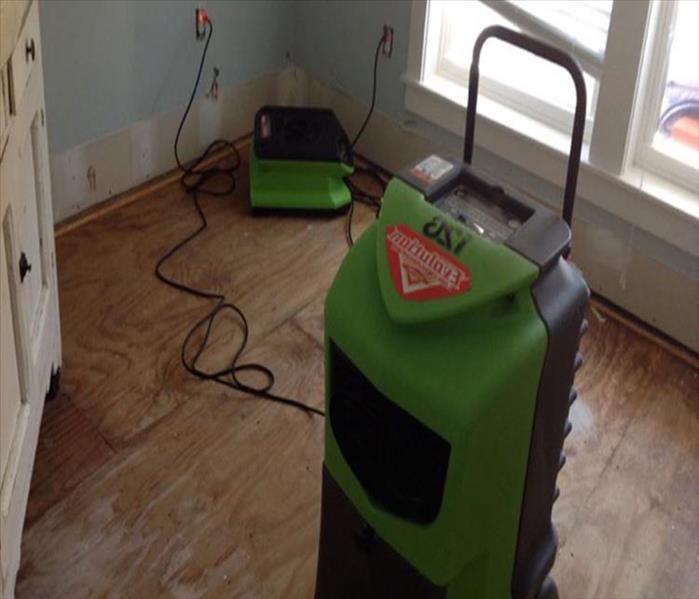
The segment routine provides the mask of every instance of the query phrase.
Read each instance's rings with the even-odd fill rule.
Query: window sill
[[[578,185],[578,196],[592,204],[624,220],[637,226],[695,256],[699,256],[699,236],[696,231],[699,220],[699,196],[684,188],[641,170],[630,170],[621,177],[588,162],[588,148],[584,147]],[[544,125],[494,101],[481,96],[479,100],[479,112],[476,134],[476,144],[554,185],[562,186],[570,141],[567,135]],[[419,81],[404,74],[402,79],[406,86],[405,106],[408,111],[463,138],[465,126],[466,89],[444,80]]]
[[[570,144],[570,136],[562,132],[501,103],[488,97],[481,93],[478,102],[478,114],[494,124],[508,123],[504,127],[527,138],[538,140],[548,148],[567,154]],[[456,107],[464,124],[458,132],[463,135],[468,94],[466,88],[442,77],[435,76],[427,80],[416,84],[418,90],[435,95],[438,101],[446,101]],[[587,156],[588,148],[585,144],[583,150],[583,156]]]

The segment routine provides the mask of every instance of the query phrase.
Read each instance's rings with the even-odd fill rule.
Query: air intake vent
[[[273,106],[264,106],[255,115],[254,151],[257,158],[269,160],[319,161],[324,162],[343,162],[348,165],[352,164],[351,150],[346,134],[332,110],[325,109]]]
[[[433,522],[440,511],[451,446],[446,441],[379,392],[335,344],[331,342],[331,390],[329,411],[332,430],[346,461],[369,496],[383,508],[398,516],[424,524]]]

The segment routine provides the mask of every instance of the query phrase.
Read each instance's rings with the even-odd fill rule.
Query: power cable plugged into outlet
[[[179,139],[196,94],[213,31],[213,25],[207,14],[197,9],[197,26],[201,18],[204,34],[208,31],[192,92],[178,127],[174,143],[174,155],[178,167],[182,172],[181,185],[191,197],[200,222],[199,227],[176,244],[159,259],[155,267],[155,275],[159,280],[173,288],[197,297],[214,301],[214,306],[188,330],[181,348],[181,361],[185,369],[197,378],[214,382],[245,393],[300,409],[309,414],[325,415],[323,411],[296,400],[272,393],[275,378],[271,369],[262,364],[253,362],[241,363],[241,358],[246,348],[249,336],[249,325],[244,313],[235,303],[228,301],[223,293],[195,288],[170,277],[163,272],[163,267],[168,260],[207,228],[208,223],[199,201],[200,194],[218,197],[230,195],[236,188],[236,172],[242,163],[234,140],[217,139],[213,141],[199,157],[189,166],[184,165],[179,154]],[[216,371],[206,371],[198,364],[206,350],[216,319],[226,311],[238,318],[242,331],[242,337],[234,348],[229,366]],[[263,385],[255,387],[241,381],[238,376],[243,373],[256,373],[266,379]],[[211,157],[223,151],[229,152],[232,156],[225,165],[203,166]],[[214,187],[210,184],[216,180],[225,182],[224,187]]]
[[[392,50],[393,38],[393,29],[384,25],[384,29],[377,45],[374,58],[373,69],[372,92],[371,102],[369,110],[363,122],[349,147],[354,148],[364,132],[372,116],[375,107],[377,86],[377,77],[379,56],[383,47],[384,49],[389,38]]]
[[[377,219],[380,211],[382,198],[386,183],[378,170],[372,167],[355,168],[355,172],[344,179],[346,184],[350,190],[352,197],[346,219],[346,237],[349,248],[353,246],[354,242],[352,232],[352,222],[354,211],[354,203],[357,201],[375,209]],[[384,24],[382,34],[376,47],[373,65],[371,103],[367,114],[350,147],[353,149],[363,134],[373,114],[376,102],[378,67],[379,58],[381,51],[386,58],[391,58],[393,47],[393,28]],[[382,190],[381,195],[375,195],[365,192],[353,182],[352,177],[356,174],[365,174],[370,176],[380,183]]]
[[[202,8],[195,8],[195,37],[197,41],[205,39],[206,35],[206,26],[210,21],[208,14],[206,10]]]
[[[392,57],[393,47],[393,37],[394,33],[393,28],[394,27],[384,24],[383,29],[383,36],[384,44],[383,42],[382,52],[385,57],[390,58]]]

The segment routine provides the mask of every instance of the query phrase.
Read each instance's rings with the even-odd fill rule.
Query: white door
[[[45,398],[61,362],[57,288],[50,183],[39,30],[38,3],[32,2],[19,30],[14,32],[16,43],[9,59],[0,65],[9,81],[11,111],[0,128],[0,353],[0,463],[0,598],[12,597],[20,556],[21,538],[40,422]],[[1,21],[1,34],[6,38],[8,21]]]

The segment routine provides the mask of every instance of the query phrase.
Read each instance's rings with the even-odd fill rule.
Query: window
[[[643,93],[643,110],[641,114],[641,133],[638,141],[637,162],[652,171],[669,173],[676,178],[696,185],[699,166],[699,44],[697,32],[699,21],[699,2],[686,1],[674,3],[664,2],[656,4],[655,27],[650,44],[650,53],[646,87]]]
[[[457,113],[467,104],[467,84],[473,44],[478,34],[488,25],[501,24],[539,38],[566,51],[576,58],[583,69],[588,98],[584,154],[589,168],[643,189],[645,173],[654,174],[653,181],[661,179],[682,187],[691,198],[679,208],[697,218],[699,210],[695,195],[699,186],[699,51],[698,42],[699,2],[658,0],[500,0],[494,1],[414,0],[405,107],[459,134],[462,121]],[[575,98],[573,85],[566,71],[497,40],[489,40],[484,47],[481,59],[479,118],[495,123],[482,138],[487,148],[518,164],[524,146],[507,154],[509,146],[506,129],[544,146],[566,152],[566,136],[571,129]],[[554,167],[520,164],[535,174],[546,177]],[[434,108],[442,97],[441,109]]]
[[[428,51],[435,55],[426,63],[433,66],[432,70],[424,73],[425,79],[432,79],[436,84],[440,78],[466,88],[473,45],[478,34],[489,25],[500,24],[520,31],[527,26],[537,30],[540,36],[571,48],[574,55],[584,58],[581,62],[586,65],[585,78],[588,95],[587,136],[589,140],[598,83],[597,78],[603,59],[611,10],[611,0],[572,2],[549,1],[533,2],[514,1],[507,3],[456,2],[452,0],[436,0],[430,3],[429,22],[438,24],[428,40]],[[565,132],[569,131],[575,104],[574,90],[568,74],[558,67],[495,39],[490,42],[481,59],[481,90],[487,96],[524,114]],[[574,31],[573,37],[567,37],[565,31]]]

